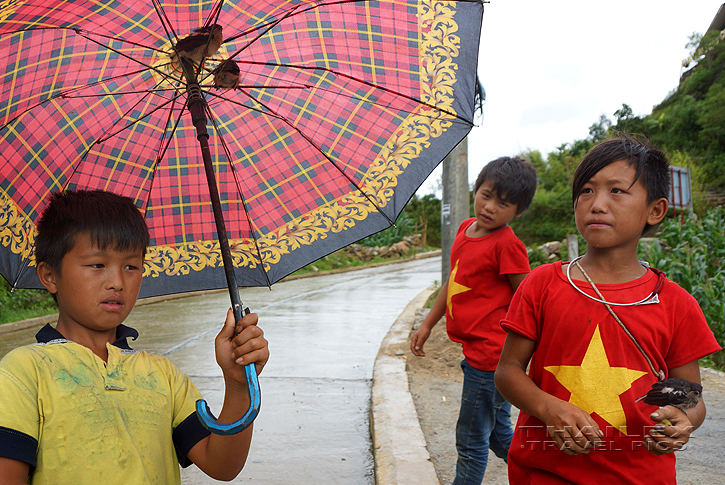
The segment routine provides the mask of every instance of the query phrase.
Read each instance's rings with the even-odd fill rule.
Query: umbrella
[[[0,271],[13,287],[39,288],[33,258],[34,224],[49,193],[71,189],[103,189],[133,198],[147,219],[152,241],[145,264],[141,297],[228,286],[237,319],[242,315],[237,287],[270,285],[303,266],[350,243],[390,226],[417,188],[472,127],[478,44],[483,8],[482,0],[333,1],[295,0],[149,2],[20,0],[0,4]],[[199,407],[201,417],[214,433],[236,432],[252,422],[259,407],[256,374],[250,364],[248,374],[253,404],[242,422],[221,426],[203,405]]]

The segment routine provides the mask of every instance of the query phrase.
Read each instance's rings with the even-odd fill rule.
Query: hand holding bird
[[[656,405],[662,407],[669,405],[673,406],[681,410],[687,415],[687,410],[695,407],[699,401],[702,395],[702,385],[679,378],[670,378],[665,380],[657,382],[653,384],[651,390],[636,400],[636,402],[643,401],[647,404]],[[671,425],[670,421],[665,419],[661,422],[667,425]]]
[[[659,423],[651,429],[644,439],[646,449],[657,455],[661,455],[674,452],[683,448],[689,441],[690,435],[695,428],[686,410],[691,410],[697,406],[702,396],[702,386],[698,383],[693,382],[680,378],[671,378],[653,384],[651,390],[636,400],[636,402],[643,401],[647,404],[656,405],[661,407],[672,406],[684,414],[680,414],[670,409],[661,409],[652,413],[650,417]]]

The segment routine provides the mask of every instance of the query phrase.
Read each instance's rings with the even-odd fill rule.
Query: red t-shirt
[[[648,417],[658,407],[634,401],[646,393],[657,380],[640,352],[602,303],[588,299],[571,286],[562,272],[562,262],[539,266],[523,281],[513,299],[508,313],[501,323],[504,329],[521,334],[537,343],[529,368],[529,376],[542,390],[578,406],[590,414],[605,434],[603,449],[592,450],[588,455],[568,456],[558,449],[541,421],[523,412],[519,416],[509,454],[509,480],[517,484],[542,484],[581,483],[676,484],[675,454],[657,456],[645,450],[643,439],[655,423]],[[720,349],[696,300],[672,281],[665,279],[658,303],[632,306],[613,306],[615,312],[645,350],[656,368],[665,372],[710,354]],[[642,277],[627,283],[597,285],[605,300],[617,303],[635,302],[647,297],[655,288],[659,278],[651,269]],[[574,279],[575,284],[589,295],[597,297],[590,285]]]
[[[473,238],[466,236],[465,231],[476,219],[470,218],[461,224],[451,250],[451,271],[448,282],[446,321],[448,334],[451,340],[462,343],[464,355],[469,364],[480,370],[491,371],[496,369],[506,335],[499,322],[505,315],[513,294],[513,290],[507,275],[527,273],[530,271],[526,247],[515,235],[509,226],[504,226],[485,237]]]

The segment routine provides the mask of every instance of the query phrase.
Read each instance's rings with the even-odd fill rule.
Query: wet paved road
[[[430,259],[279,283],[270,290],[257,288],[241,290],[242,301],[260,316],[260,323],[270,343],[271,358],[260,378],[262,409],[256,421],[252,447],[247,464],[235,483],[290,484],[374,484],[369,425],[370,390],[374,360],[381,342],[391,325],[410,300],[440,277],[440,257]],[[220,371],[214,360],[213,339],[219,330],[229,303],[228,293],[222,292],[137,307],[127,321],[142,334],[132,347],[166,355],[193,379],[216,415],[221,407],[223,385]],[[17,345],[31,342],[34,330],[3,335],[0,339],[0,356]],[[181,472],[184,485],[217,483],[192,467]]]

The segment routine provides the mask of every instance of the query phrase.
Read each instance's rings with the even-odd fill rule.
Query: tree
[[[592,142],[597,143],[605,139],[608,135],[609,130],[611,126],[611,121],[606,115],[602,114],[597,122],[593,124],[589,127],[589,138]]]
[[[440,247],[441,243],[441,201],[432,194],[428,194],[422,197],[413,196],[404,209],[405,211],[415,223],[418,231],[422,233],[425,239],[425,244],[429,246]]]

